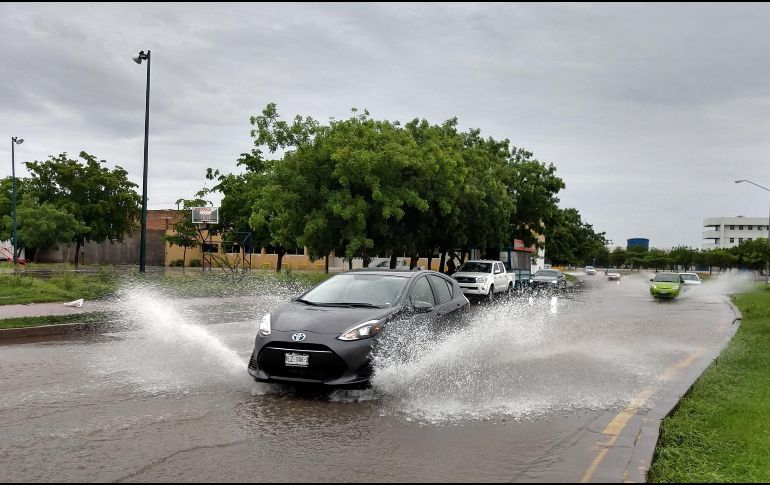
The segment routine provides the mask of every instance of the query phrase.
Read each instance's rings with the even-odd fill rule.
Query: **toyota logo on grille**
[[[303,341],[306,337],[307,336],[303,333],[296,333],[292,335],[292,339],[293,341],[298,342]]]

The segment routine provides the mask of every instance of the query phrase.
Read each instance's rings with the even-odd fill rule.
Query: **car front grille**
[[[459,277],[455,278],[458,283],[476,283],[476,278],[468,277]]]
[[[340,357],[329,348],[323,345],[292,342],[271,342],[261,349],[257,358],[257,363],[260,369],[266,373],[272,378],[295,378],[312,380],[322,382],[339,378],[347,371],[348,367]],[[308,367],[285,366],[285,353],[295,351],[300,353],[304,351],[310,355]]]

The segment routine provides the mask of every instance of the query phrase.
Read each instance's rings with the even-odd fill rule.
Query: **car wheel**
[[[490,285],[490,287],[489,291],[487,295],[487,300],[491,302],[492,301],[494,300],[494,285]]]
[[[514,285],[511,281],[511,283],[509,283],[507,294],[508,296],[512,296],[514,292]]]

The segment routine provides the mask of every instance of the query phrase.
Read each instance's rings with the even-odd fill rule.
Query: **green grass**
[[[743,317],[740,329],[728,346],[683,399],[675,412],[663,421],[660,437],[649,476],[650,482],[770,482],[770,291],[764,288],[755,292],[738,296],[734,300]]]
[[[68,301],[83,298],[91,300],[101,299],[111,294],[115,290],[116,284],[115,278],[104,272],[94,274],[79,274],[68,272],[63,272],[47,278],[42,278],[20,274],[0,274],[0,305]]]
[[[223,297],[253,294],[263,288],[267,291],[276,285],[298,292],[327,279],[330,275],[322,273],[306,272],[287,272],[255,271],[237,272],[207,271],[182,274],[169,273],[125,274],[121,275],[110,273],[101,268],[97,273],[87,274],[64,271],[53,273],[53,276],[42,277],[29,274],[0,274],[0,305],[71,301],[82,298],[89,300],[99,300],[112,296],[120,287],[133,285],[142,286],[151,285],[169,295],[179,297]]]
[[[0,320],[0,329],[23,328],[49,325],[75,323],[93,323],[114,320],[116,315],[104,312],[92,312],[88,313],[69,315],[34,317],[26,317]]]

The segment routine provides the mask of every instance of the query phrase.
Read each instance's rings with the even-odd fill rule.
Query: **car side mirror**
[[[650,281],[651,282],[654,280],[651,278]]]
[[[415,301],[412,306],[415,312],[418,313],[428,313],[434,309],[434,305],[431,304],[427,302],[421,301]]]

